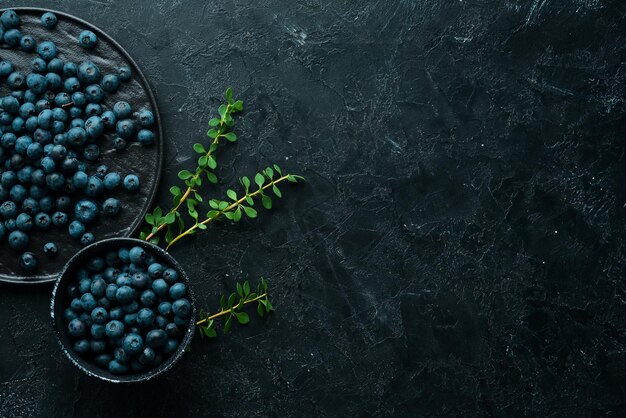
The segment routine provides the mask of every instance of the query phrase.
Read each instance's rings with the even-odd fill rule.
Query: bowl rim
[[[55,280],[50,303],[50,315],[56,339],[63,352],[70,362],[87,375],[112,383],[134,383],[145,382],[155,378],[170,370],[182,357],[193,338],[195,331],[196,311],[195,298],[189,278],[178,262],[165,250],[150,242],[133,238],[120,237],[101,240],[83,248],[68,260]],[[158,367],[144,373],[123,375],[118,378],[96,373],[86,368],[81,362],[93,364],[81,358],[75,353],[71,347],[66,347],[61,337],[61,333],[66,331],[59,328],[59,324],[64,319],[55,317],[55,310],[59,300],[57,296],[61,286],[69,280],[66,275],[75,265],[95,249],[119,248],[123,246],[137,246],[141,246],[155,253],[166,260],[179,272],[180,278],[187,286],[187,292],[192,308],[188,327],[176,351],[163,363]]]

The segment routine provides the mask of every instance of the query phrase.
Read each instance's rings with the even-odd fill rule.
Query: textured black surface
[[[220,292],[232,289],[235,278],[270,277],[278,312],[211,343],[194,338],[192,350],[168,376],[142,386],[129,388],[107,385],[81,375],[60,353],[47,319],[49,291],[3,288],[0,294],[0,410],[4,416],[532,416],[623,416],[626,382],[626,309],[624,217],[625,85],[625,4],[622,0],[430,1],[158,1],[60,0],[54,5],[102,26],[134,56],[153,86],[164,121],[167,171],[162,196],[178,170],[193,163],[190,145],[205,137],[207,118],[228,84],[245,100],[247,110],[236,125],[241,141],[219,153],[220,177],[229,182],[272,161],[308,177],[308,185],[290,188],[276,210],[253,222],[215,228],[172,252],[187,268],[200,302],[212,308]]]
[[[98,161],[92,163],[86,161],[89,174],[93,174],[99,165],[104,164],[124,178],[127,174],[137,174],[142,187],[136,192],[128,192],[121,187],[114,191],[106,193],[104,198],[95,200],[102,202],[105,198],[112,197],[119,198],[123,205],[118,216],[112,218],[100,217],[99,221],[87,229],[98,239],[129,236],[136,230],[156,193],[162,162],[163,152],[160,133],[160,120],[146,81],[139,72],[131,57],[104,33],[85,22],[70,16],[59,14],[57,27],[53,30],[46,29],[39,21],[43,11],[20,9],[19,13],[22,23],[20,29],[22,33],[31,35],[39,42],[50,39],[57,45],[60,58],[79,64],[88,59],[98,65],[103,75],[115,73],[120,66],[129,66],[134,73],[130,82],[122,83],[119,92],[107,95],[102,103],[106,109],[111,109],[116,102],[122,100],[130,103],[135,112],[145,108],[153,111],[157,120],[153,128],[155,135],[155,146],[142,146],[136,141],[129,141],[126,149],[121,152],[113,148],[114,135],[107,133],[99,143],[102,155]],[[51,227],[47,232],[35,231],[31,234],[28,250],[34,252],[40,258],[40,268],[30,274],[19,267],[19,254],[9,248],[5,240],[0,246],[0,281],[5,281],[26,284],[54,281],[67,260],[83,247],[79,241],[70,237],[66,228]],[[30,74],[30,63],[37,54],[9,48],[5,45],[0,48],[0,59],[11,61],[17,70]],[[97,46],[88,52],[77,43],[78,35],[85,29],[95,31],[99,39]],[[43,246],[48,242],[55,242],[59,249],[58,258],[50,260],[43,253]],[[10,92],[4,81],[0,86],[0,94],[4,96]],[[5,5],[0,2],[0,14]]]

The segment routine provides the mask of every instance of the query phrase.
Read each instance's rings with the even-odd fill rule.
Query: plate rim
[[[68,13],[51,9],[38,7],[4,7],[0,8],[0,13],[9,10],[31,12],[51,12],[66,19],[76,22],[96,32],[99,36],[103,36],[127,61],[132,66],[142,85],[147,93],[148,99],[155,113],[155,120],[158,132],[158,158],[155,176],[156,180],[148,195],[147,202],[140,214],[128,228],[128,232],[118,237],[110,237],[111,239],[118,238],[132,238],[140,229],[145,216],[153,205],[156,199],[156,195],[161,182],[164,159],[164,144],[162,124],[161,118],[156,98],[148,81],[138,64],[126,50],[114,39],[99,27],[81,18]],[[22,286],[47,284],[55,282],[57,277],[63,271],[63,267],[59,272],[53,274],[43,275],[23,276],[23,279],[13,279],[10,277],[17,277],[0,274],[0,283],[3,283]]]

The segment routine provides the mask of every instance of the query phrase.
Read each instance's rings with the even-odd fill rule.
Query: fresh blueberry
[[[21,37],[19,45],[21,50],[27,52],[31,52],[35,49],[36,45],[36,42],[34,38],[30,35],[26,35]]]
[[[17,216],[16,220],[16,224],[17,228],[23,231],[28,231],[32,230],[33,226],[32,217],[26,213],[21,213]]]
[[[156,354],[153,348],[149,347],[145,347],[140,355],[138,359],[139,362],[145,365],[149,365],[153,363],[155,359],[156,355]]]
[[[140,185],[139,179],[136,175],[132,174],[128,174],[124,179],[124,187],[129,191],[135,191],[139,189]]]
[[[97,217],[99,211],[97,204],[90,200],[83,199],[78,202],[75,206],[75,210],[74,212],[76,219],[84,224],[88,224],[93,222]]]
[[[132,285],[136,288],[144,288],[148,285],[149,281],[149,277],[146,274],[139,272],[132,275]]]
[[[78,39],[81,46],[86,49],[91,49],[95,47],[97,43],[97,37],[93,32],[86,30],[82,32],[81,32]]]
[[[17,47],[20,43],[21,38],[21,34],[19,30],[17,29],[8,29],[4,34],[4,35],[3,39],[6,44],[12,47]]]
[[[45,230],[49,229],[49,228],[51,224],[51,219],[49,215],[46,213],[40,212],[35,215],[34,219],[34,223],[36,227],[40,229]],[[40,202],[40,206],[43,210],[43,205],[41,205],[41,200]]]
[[[137,301],[134,300],[122,306],[122,310],[123,309],[125,313],[132,314],[136,314],[139,309],[139,305]]]
[[[129,303],[134,299],[135,293],[133,289],[131,287],[127,286],[121,286],[116,292],[116,299],[119,303],[124,304]]]
[[[79,64],[77,76],[82,84],[87,85],[99,83],[101,78],[101,74],[100,70],[92,61],[86,61]]]
[[[90,351],[90,345],[88,340],[82,339],[83,340],[79,340],[74,343],[74,351],[79,354],[81,355],[86,354]],[[77,336],[83,336],[84,332],[83,334]]]
[[[44,245],[44,254],[49,257],[51,258],[55,257],[58,253],[58,249],[55,243],[51,242],[49,242]]]
[[[107,286],[106,282],[101,278],[97,279],[94,279],[91,284],[90,290],[92,294],[96,297],[101,297],[105,295]]]
[[[113,141],[113,146],[116,150],[120,151],[125,149],[127,144],[126,145],[126,140],[120,137],[116,137]]]
[[[154,115],[150,110],[144,109],[139,112],[138,113],[138,117],[140,125],[144,128],[149,128],[155,123],[155,119]]]
[[[118,306],[113,308],[112,308],[109,313],[111,319],[119,321],[123,320],[125,313],[124,313],[122,308]],[[108,299],[111,300],[113,299]]]
[[[95,357],[94,360],[95,364],[101,368],[106,369],[107,369],[109,364],[113,359],[113,358],[110,354],[104,353],[105,354],[100,354]]]
[[[85,232],[85,228],[84,224],[78,221],[72,221],[69,226],[69,235],[73,238],[79,239]]]
[[[136,264],[142,264],[145,260],[147,255],[145,250],[142,247],[136,246],[132,248],[131,248],[129,252],[129,259],[131,263]]]
[[[41,17],[41,22],[44,27],[48,29],[53,29],[57,26],[58,20],[55,14],[51,12],[45,12]]]
[[[38,48],[38,52],[39,56],[47,62],[56,57],[57,55],[57,48],[55,44],[51,41],[45,41],[40,44]]]
[[[38,266],[38,260],[35,254],[31,252],[24,252],[20,257],[19,263],[20,267],[24,269],[24,270],[31,271],[35,270]]]
[[[168,339],[168,340],[165,346],[162,350],[164,354],[170,354],[174,352],[178,348],[179,344],[178,340],[172,339]]]
[[[125,325],[131,327],[135,325],[136,325],[137,315],[136,313],[128,313],[124,315],[124,321]],[[138,331],[136,332],[131,328],[130,330],[129,328],[129,333],[138,333]]]
[[[74,319],[68,323],[68,331],[71,336],[76,337],[80,337],[84,336],[86,331],[86,327],[84,323],[79,319]]]
[[[103,353],[106,351],[106,347],[107,345],[106,341],[99,340],[95,340],[95,339],[90,341],[90,346],[91,350],[94,354],[98,354]]]
[[[152,290],[146,290],[141,293],[140,300],[143,306],[151,306],[155,305],[157,301],[157,297],[154,291]]]
[[[172,305],[172,310],[175,315],[182,318],[187,318],[191,312],[191,305],[189,301],[185,298],[183,298],[176,300]]]
[[[28,245],[29,240],[28,236],[24,232],[17,230],[13,230],[9,235],[8,239],[9,245],[13,250],[20,251],[25,249]]]
[[[97,305],[97,303],[94,297],[91,293],[84,293],[80,299],[82,309],[87,312],[91,312]]]
[[[115,319],[108,322],[105,327],[105,331],[106,335],[110,338],[119,338],[123,336],[125,327],[123,323],[120,321]]]
[[[116,75],[109,74],[104,76],[102,80],[101,85],[104,91],[108,93],[115,93],[119,88],[120,84],[120,80],[118,76]]]
[[[185,284],[181,283],[174,283],[169,290],[169,294],[170,296],[173,300],[180,299],[184,296],[185,296],[187,290]]]
[[[157,263],[154,263],[150,264],[147,270],[150,277],[154,279],[157,278],[161,277],[161,276],[163,272],[163,267],[161,264]]]
[[[93,233],[88,232],[84,234],[83,234],[80,239],[81,245],[86,246],[93,244],[95,241],[95,237]]]
[[[171,268],[166,268],[168,269],[164,270],[162,276],[165,281],[169,283],[174,283],[178,281],[179,279],[179,275],[177,271],[175,269]]]
[[[16,28],[20,26],[21,20],[17,13],[13,10],[10,9],[3,12],[0,16],[0,21],[5,29],[11,29]]]
[[[152,309],[147,308],[143,308],[138,312],[137,317],[137,324],[141,327],[146,328],[150,328],[153,324],[155,319],[155,315]]]
[[[132,72],[130,68],[125,66],[118,69],[118,75],[121,81],[126,82],[130,81],[130,80],[132,76]]]
[[[143,145],[149,145],[153,144],[155,140],[155,136],[154,134],[151,130],[145,129],[141,129],[138,134],[137,137],[138,142]]]
[[[146,345],[153,348],[157,348],[162,346],[166,344],[168,338],[166,332],[160,329],[155,329],[148,332],[146,336]]]
[[[95,323],[91,326],[91,336],[97,339],[101,339],[104,338],[105,334],[105,326],[101,324]],[[94,310],[91,315],[93,320],[93,313],[97,310]],[[102,309],[100,308],[95,308],[98,309]]]
[[[131,138],[135,132],[135,122],[130,119],[122,119],[117,122],[116,127],[116,132],[118,136],[122,138],[127,139]],[[119,120],[119,118],[121,117],[117,116]]]
[[[123,340],[122,347],[126,353],[131,355],[139,353],[143,350],[143,340],[140,335],[136,334],[128,334]]]

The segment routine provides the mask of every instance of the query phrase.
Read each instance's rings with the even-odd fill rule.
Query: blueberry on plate
[[[137,334],[130,333],[124,337],[122,343],[122,347],[127,354],[136,354],[142,351],[144,346],[143,344],[143,340],[141,336]]]
[[[95,47],[97,43],[97,36],[92,32],[88,30],[84,30],[86,31],[81,32],[78,38],[79,42],[79,43],[83,48],[87,49],[91,49]]]
[[[108,322],[105,327],[105,331],[106,335],[110,338],[119,338],[123,336],[125,328],[124,324],[119,320],[114,319]]]
[[[58,248],[56,244],[52,242],[49,242],[44,245],[44,254],[49,257],[55,257],[58,253]]]
[[[84,322],[79,319],[74,319],[68,323],[68,331],[71,336],[76,337],[81,337],[85,335],[86,329]]]
[[[45,12],[41,17],[41,22],[44,27],[48,29],[53,29],[57,26],[58,20],[55,14],[51,12]]]
[[[153,348],[157,348],[162,346],[166,344],[167,340],[167,335],[165,331],[160,329],[153,329],[147,333],[146,338],[146,345]]]
[[[190,303],[187,299],[183,298],[175,301],[172,305],[172,310],[174,314],[178,317],[183,318],[187,318],[191,312],[191,305]]]
[[[35,254],[31,252],[25,252],[20,256],[20,260],[19,263],[22,268],[27,271],[31,271],[35,270],[38,266],[38,260]]]
[[[5,10],[0,17],[0,21],[5,29],[9,29],[16,28],[20,26],[21,20],[17,13],[13,10]]]

